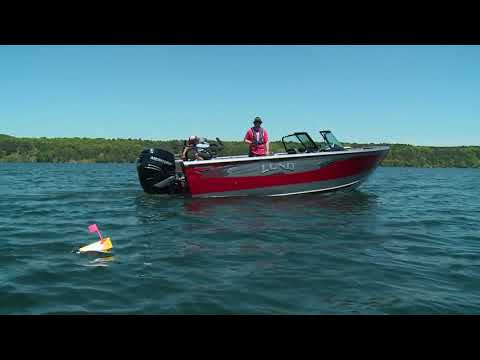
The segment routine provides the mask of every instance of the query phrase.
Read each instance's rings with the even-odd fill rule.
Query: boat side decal
[[[187,178],[191,194],[195,195],[205,193],[234,191],[305,183],[339,179],[356,175],[374,169],[383,157],[380,153],[369,154],[344,155],[334,158],[325,158],[325,162],[321,163],[316,159],[298,159],[294,163],[293,170],[291,165],[282,167],[274,165],[274,169],[262,174],[261,162],[253,163],[247,163],[239,165],[231,164],[227,167],[223,167],[222,164],[213,164],[209,166],[185,167],[185,174]],[[284,167],[291,168],[287,171]]]
[[[271,196],[275,195],[282,196],[293,195],[314,192],[329,191],[333,191],[337,189],[348,188],[354,188],[360,185],[364,181],[366,180],[371,172],[365,172],[355,176],[339,179],[289,185],[284,185],[260,188],[249,189],[226,192],[216,192],[193,195],[193,197],[202,198],[214,197],[249,196]]]

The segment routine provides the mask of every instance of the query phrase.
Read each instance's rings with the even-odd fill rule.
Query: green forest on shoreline
[[[143,149],[158,147],[179,154],[183,149],[184,140],[177,140],[159,141],[136,139],[71,138],[19,138],[0,134],[0,162],[82,162],[86,163],[105,162],[133,163]],[[480,146],[435,147],[431,146],[419,146],[404,144],[385,144],[390,146],[391,150],[383,162],[382,166],[435,167],[443,167],[480,168]],[[221,155],[239,155],[248,153],[247,145],[240,141],[223,141],[225,148]],[[271,142],[271,151],[279,152],[284,150],[281,141]],[[355,147],[377,144],[348,144],[344,145]]]

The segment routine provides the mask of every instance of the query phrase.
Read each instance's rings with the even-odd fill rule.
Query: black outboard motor
[[[137,171],[141,185],[145,192],[153,194],[169,194],[178,193],[180,185],[176,177],[174,154],[161,149],[147,149],[142,151],[137,161]]]

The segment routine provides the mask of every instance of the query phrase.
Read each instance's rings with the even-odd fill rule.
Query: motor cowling
[[[142,151],[137,161],[137,171],[141,185],[145,192],[156,194],[169,194],[177,192],[178,185],[177,183],[175,167],[175,158],[173,153],[160,149],[147,149]]]

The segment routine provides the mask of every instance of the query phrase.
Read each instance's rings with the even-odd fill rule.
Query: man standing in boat
[[[254,126],[249,129],[246,134],[244,140],[245,143],[249,144],[249,157],[261,156],[265,156],[270,154],[269,149],[268,135],[266,130],[261,127],[262,121],[260,117],[255,117],[254,122],[253,121]]]

